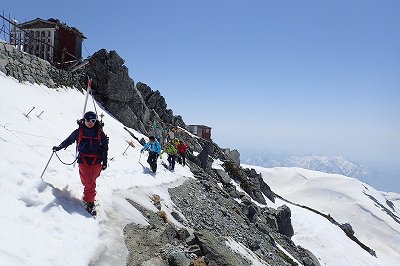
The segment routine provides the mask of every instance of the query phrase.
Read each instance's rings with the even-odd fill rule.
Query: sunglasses
[[[94,119],[85,119],[86,122],[88,122],[94,123],[98,120]]]

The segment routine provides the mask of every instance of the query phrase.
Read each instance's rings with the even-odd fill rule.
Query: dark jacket
[[[78,156],[77,163],[84,163],[89,165],[102,163],[107,165],[108,147],[108,141],[107,137],[102,130],[99,129],[100,127],[98,120],[93,128],[89,128],[84,125],[80,125],[78,129],[74,130],[69,137],[62,142],[59,146],[60,149],[65,148],[75,142],[78,144],[78,140],[80,133],[80,129],[83,135],[79,141],[79,145],[77,148],[78,152]]]

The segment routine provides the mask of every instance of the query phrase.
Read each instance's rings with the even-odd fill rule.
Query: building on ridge
[[[38,18],[19,24],[14,19],[13,27],[10,33],[10,44],[19,50],[34,55],[47,61],[56,67],[63,68],[67,65],[75,62],[81,60],[82,56],[82,48],[83,40],[87,38],[77,29],[74,27],[70,27],[56,19],[51,18],[47,20]]]
[[[193,134],[197,136],[207,140],[211,140],[211,127],[210,127],[203,125],[188,125],[187,128],[188,131]]]

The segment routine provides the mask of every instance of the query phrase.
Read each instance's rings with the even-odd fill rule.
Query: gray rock
[[[224,170],[220,169],[215,169],[215,171],[220,178],[221,182],[225,185],[230,184],[231,180],[231,178],[229,176]]]
[[[290,209],[287,205],[283,205],[278,208],[276,212],[276,219],[278,226],[278,230],[281,234],[285,235],[290,238],[294,235],[294,232],[293,227],[291,223],[291,213]]]
[[[354,235],[354,231],[352,227],[349,223],[347,223],[340,225],[340,226],[344,232],[348,235],[352,235],[350,236]]]
[[[0,71],[8,75],[13,77],[21,82],[28,82],[32,83],[43,84],[51,88],[60,87],[74,87],[80,89],[81,87],[79,80],[79,74],[57,69],[51,66],[48,62],[41,59],[20,51],[7,44],[0,44]]]
[[[209,155],[213,153],[213,148],[214,148],[211,142],[207,141],[203,147],[203,149],[197,157],[199,159],[200,163],[200,167],[206,172],[210,172],[211,170],[212,162],[213,162]]]
[[[200,245],[195,244],[194,245],[190,245],[188,249],[188,252],[195,254],[198,256],[202,256],[203,254],[199,246]]]
[[[176,229],[170,224],[168,224],[163,232],[162,231],[161,237],[161,241],[163,244],[170,243],[177,239],[179,236],[179,235]]]
[[[174,252],[168,256],[168,260],[169,266],[190,266],[190,259],[186,257],[186,255],[182,252]]]
[[[209,261],[208,265],[231,266],[236,266],[250,265],[250,263],[243,258],[234,253],[223,244],[222,245],[221,240],[217,239],[213,234],[206,230],[202,230],[201,232],[195,232],[195,236],[198,242],[203,254],[207,257]]]
[[[145,125],[147,125],[149,121],[149,110],[144,101],[141,94],[136,87],[133,80],[129,76],[127,67],[124,65],[124,61],[114,50],[108,53],[105,49],[101,49],[90,57],[90,63],[85,70],[87,75],[92,78],[92,87],[96,99],[104,105],[109,112],[110,112],[120,121],[126,126],[133,128],[147,135],[147,131]]]
[[[185,128],[186,126],[183,121],[181,116],[174,116],[172,110],[167,108],[167,104],[164,97],[160,93],[158,90],[154,91],[147,85],[143,83],[139,82],[135,85],[141,94],[146,104],[149,109],[153,109],[164,123],[171,124],[175,126],[179,126]]]
[[[178,237],[181,241],[182,239],[182,242],[186,241],[190,236],[190,235],[189,231],[185,228],[181,228],[177,230],[178,234]]]
[[[248,173],[239,166],[240,162],[239,153],[234,150],[228,154],[216,144],[211,141],[191,137],[185,130],[177,128],[174,136],[187,143],[189,150],[188,155],[188,164],[195,177],[202,180],[202,183],[194,181],[171,190],[171,197],[184,217],[177,217],[185,226],[207,232],[196,238],[191,239],[187,230],[177,229],[172,225],[166,225],[158,215],[130,201],[148,220],[151,225],[145,227],[129,223],[124,229],[125,243],[129,252],[126,265],[167,265],[166,259],[173,253],[184,254],[189,250],[191,258],[207,254],[211,265],[250,265],[243,258],[229,250],[225,245],[226,235],[243,244],[255,242],[254,251],[272,265],[286,265],[272,243],[277,240],[296,258],[309,264],[309,258],[317,265],[302,249],[289,242],[288,238],[276,232],[278,231],[286,235],[291,235],[285,222],[290,224],[290,211],[281,210],[267,216],[252,204],[245,204],[243,209],[232,197],[240,198],[243,194],[229,184],[231,178],[238,182],[253,200],[264,203],[264,195],[273,200],[275,196],[256,171],[251,169]],[[147,125],[153,120],[159,122],[163,128],[166,123],[186,128],[181,116],[174,116],[172,110],[168,109],[166,102],[159,91],[154,91],[148,86],[142,83],[135,84],[129,76],[123,59],[114,51],[101,50],[93,55],[88,66],[80,71],[72,73],[54,68],[48,62],[21,52],[6,44],[0,43],[0,71],[22,82],[33,82],[53,88],[64,87],[73,87],[83,92],[87,85],[86,76],[92,77],[93,96],[109,112],[126,126],[148,135]],[[234,161],[228,177],[224,172],[217,173],[210,168],[214,158],[224,161]],[[215,184],[222,180],[224,187],[223,191]],[[201,153],[197,157],[193,155],[194,151]]]
[[[240,166],[240,154],[236,149],[232,150],[228,149],[225,149],[225,152],[227,156],[236,166]]]
[[[172,210],[171,214],[174,219],[181,223],[185,221],[184,220],[177,212],[173,211]]]
[[[169,266],[168,264],[164,262],[164,260],[160,257],[155,257],[153,258],[152,258],[141,263],[140,266]]]

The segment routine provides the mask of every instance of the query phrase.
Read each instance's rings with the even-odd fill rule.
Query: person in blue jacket
[[[156,140],[154,136],[150,136],[149,138],[149,142],[147,142],[141,150],[141,152],[142,154],[144,150],[149,150],[149,155],[147,161],[148,162],[150,166],[152,171],[155,173],[157,169],[157,159],[159,156],[161,152],[161,146],[157,139]]]

